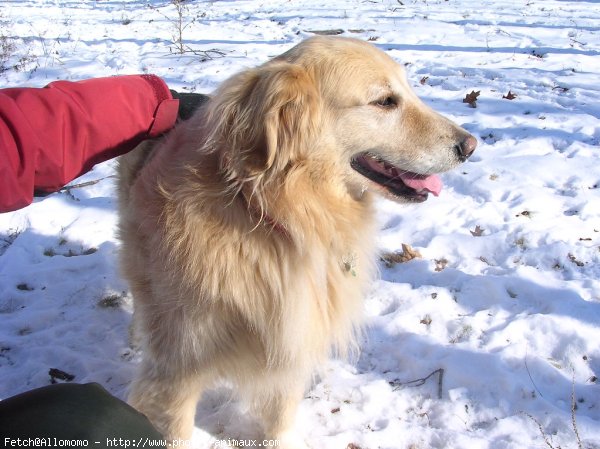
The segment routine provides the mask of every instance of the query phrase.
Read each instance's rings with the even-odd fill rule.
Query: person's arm
[[[34,190],[50,192],[56,190],[90,169],[96,164],[129,151],[144,139],[157,136],[169,130],[177,120],[178,102],[161,79],[152,75],[134,75],[94,79],[78,82],[56,81],[43,88],[28,88],[0,89],[0,212],[15,210],[31,203]]]

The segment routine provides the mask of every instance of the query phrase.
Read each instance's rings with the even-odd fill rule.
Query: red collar
[[[279,222],[267,214],[263,213],[261,223],[273,230],[277,232],[287,240],[292,242],[292,239],[288,229],[283,223]],[[259,219],[260,221],[260,216]]]
[[[276,232],[287,240],[291,242],[292,238],[288,228],[281,222],[276,220],[265,211],[258,207],[246,198],[243,192],[238,192],[241,198],[250,214],[256,221],[257,225],[262,225]]]

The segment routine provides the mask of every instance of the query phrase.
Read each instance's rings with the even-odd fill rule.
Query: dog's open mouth
[[[423,175],[409,172],[398,167],[374,154],[368,153],[362,153],[351,159],[351,165],[353,169],[373,182],[383,187],[393,195],[415,202],[422,202],[426,200],[429,193],[438,196],[442,187],[442,183],[439,177],[435,175]]]

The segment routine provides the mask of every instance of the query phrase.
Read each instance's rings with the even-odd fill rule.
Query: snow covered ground
[[[367,333],[357,361],[332,361],[310,389],[299,411],[298,428],[313,449],[447,449],[600,448],[600,71],[600,2],[551,0],[427,0],[187,1],[182,43],[197,53],[177,54],[177,14],[168,1],[98,1],[1,0],[0,9],[1,86],[42,86],[53,80],[149,72],[163,76],[172,88],[207,93],[236,71],[266,61],[316,31],[339,30],[345,35],[369,40],[405,64],[414,90],[430,105],[467,128],[481,141],[474,157],[460,169],[442,176],[446,187],[440,196],[417,206],[402,206],[382,200],[378,207],[381,227],[377,241],[383,254],[398,251],[405,242],[422,255],[406,263],[380,263],[380,274],[366,299]],[[127,341],[132,299],[118,272],[113,161],[102,164],[72,184],[79,185],[41,199],[21,211],[0,215],[0,398],[50,383],[49,369],[53,367],[75,376],[75,382],[99,382],[116,395],[123,398],[140,357]],[[201,448],[222,437],[253,438],[255,425],[221,390],[207,394],[198,409],[195,441]],[[474,109],[461,100],[472,91],[481,91]]]

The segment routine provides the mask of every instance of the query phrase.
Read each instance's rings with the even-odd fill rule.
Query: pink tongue
[[[405,185],[417,191],[423,191],[425,190],[431,193],[435,196],[439,196],[442,188],[442,182],[440,178],[435,175],[423,176],[417,176],[416,178],[414,174],[407,173],[399,174],[399,175]]]

